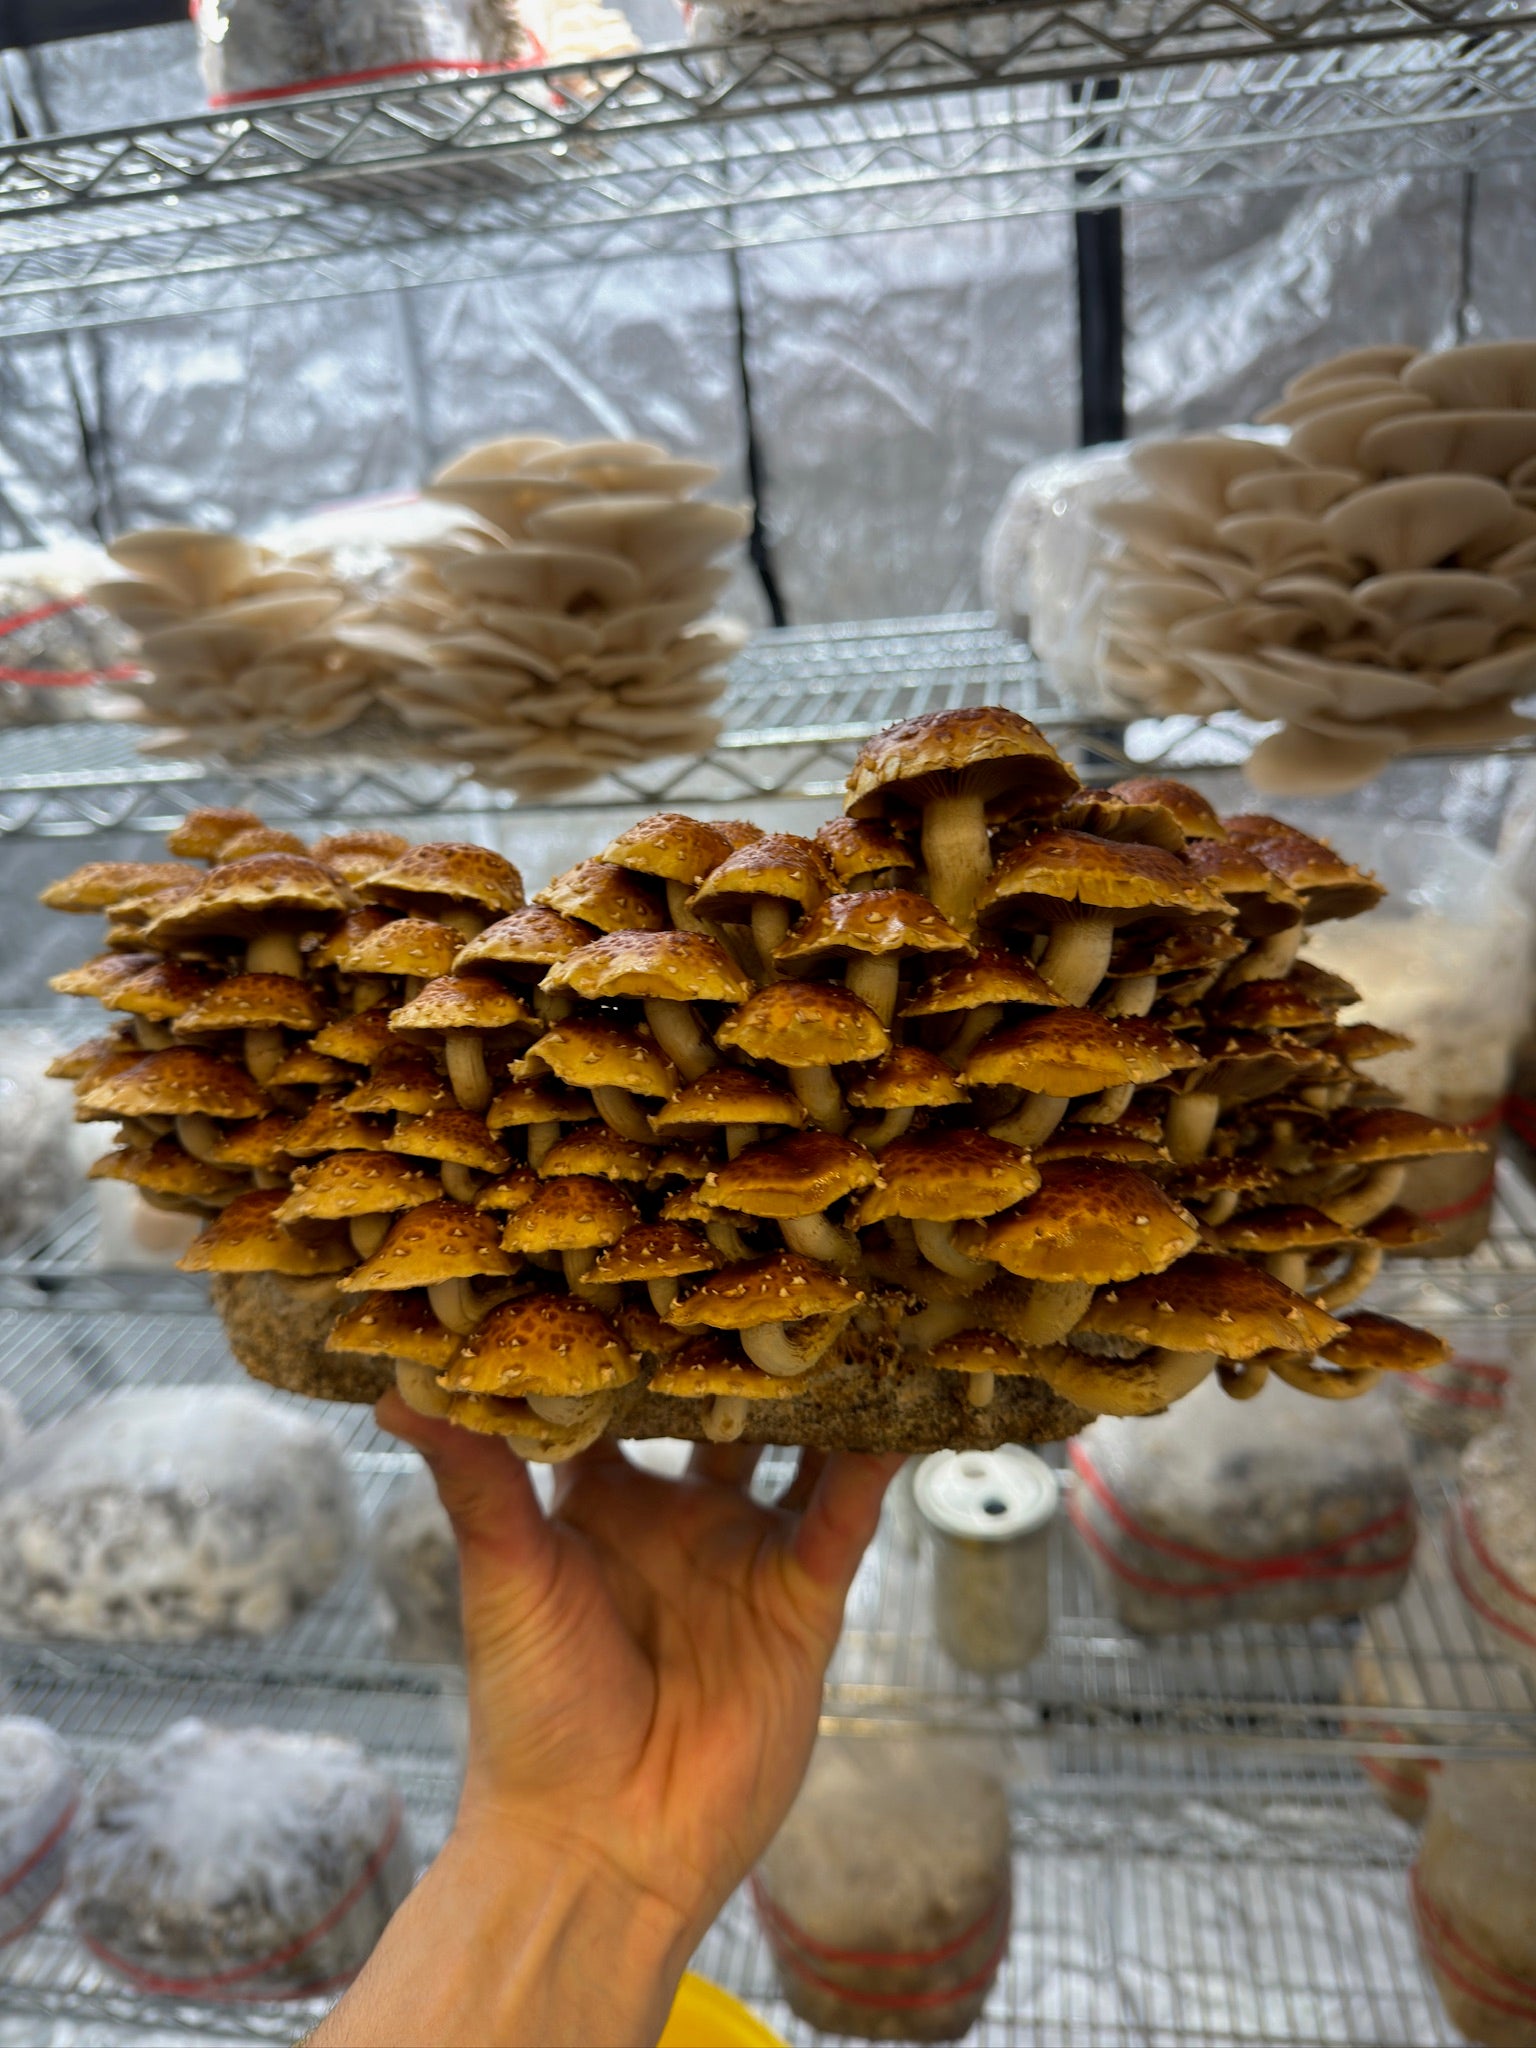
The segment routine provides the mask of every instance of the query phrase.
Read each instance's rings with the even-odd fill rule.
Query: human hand
[[[359,2015],[374,1965],[316,2039],[642,2041],[659,2033],[681,1967],[721,1906],[772,1837],[798,1789],[815,1737],[824,1672],[840,1627],[844,1599],[900,1457],[806,1456],[792,1493],[778,1509],[758,1507],[745,1493],[756,1453],[701,1446],[684,1481],[665,1481],[636,1469],[607,1443],[557,1469],[554,1507],[546,1520],[525,1469],[501,1444],[416,1415],[393,1394],[379,1406],[380,1423],[423,1451],[459,1540],[469,1696],[469,1757],[454,1838],[419,1892],[436,1883],[435,1923],[465,1929],[508,1872],[527,1868],[560,1898],[546,1963],[578,2002],[563,2005],[547,1980],[534,1991],[519,1965],[508,1982],[464,1992],[478,2006],[493,1998],[501,2015],[486,2031],[466,2032],[462,2003],[412,2032],[397,2002],[378,2018],[393,2034],[337,2025]],[[515,1944],[531,1888],[519,1880],[496,1914],[500,1941]],[[621,1955],[599,1938],[602,1927],[629,1944]],[[589,1952],[585,1968],[572,1969],[575,1948]]]

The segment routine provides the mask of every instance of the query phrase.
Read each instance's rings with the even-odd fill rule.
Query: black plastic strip
[[[1075,216],[1079,357],[1080,443],[1084,447],[1126,438],[1125,365],[1125,289],[1122,210],[1117,207],[1080,209]],[[1080,102],[1087,96],[1093,104],[1119,99],[1119,81],[1110,78],[1095,80],[1090,88],[1075,85],[1072,96]],[[1102,175],[1092,168],[1074,172],[1074,180],[1080,189],[1098,187]],[[1113,134],[1108,124],[1089,133],[1089,146],[1102,146]]]
[[[188,13],[186,0],[0,0],[0,47],[23,48],[105,33],[185,21]]]
[[[739,252],[732,247],[727,253],[735,316],[737,368],[742,408],[747,477],[751,496],[752,525],[747,544],[749,557],[757,574],[774,627],[783,626],[789,623],[766,535],[763,510],[766,481],[756,421],[750,368],[748,327]]]

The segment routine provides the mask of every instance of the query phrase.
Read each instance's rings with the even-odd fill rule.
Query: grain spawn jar
[[[1036,1455],[1011,1444],[993,1452],[941,1451],[922,1461],[913,1484],[918,1511],[932,1538],[934,1619],[938,1638],[951,1659],[968,1670],[988,1674],[1021,1670],[1044,1648],[1049,1632],[1049,1531],[1059,1502],[1056,1474]]]

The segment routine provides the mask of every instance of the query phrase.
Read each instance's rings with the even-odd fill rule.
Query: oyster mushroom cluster
[[[1369,910],[1381,887],[1326,846],[1266,816],[1219,818],[1194,790],[1153,779],[1087,791],[1032,725],[1008,710],[981,707],[912,719],[869,740],[850,774],[845,812],[808,838],[662,812],[525,899],[513,866],[484,848],[342,832],[306,848],[239,812],[194,811],[171,836],[165,865],[88,864],[44,892],[58,910],[106,912],[107,946],[53,986],[103,1003],[113,1027],[57,1061],[85,1117],[116,1121],[120,1140],[94,1170],[210,1220],[183,1263],[211,1275],[235,1352],[258,1375],[332,1398],[371,1399],[394,1379],[412,1404],[544,1458],[567,1456],[603,1431],[909,1449],[1067,1435],[1094,1413],[1155,1413],[1211,1373],[1242,1399],[1276,1376],[1330,1398],[1442,1359],[1440,1341],[1370,1311],[1345,1314],[1387,1256],[1426,1235],[1396,1200],[1407,1162],[1477,1146],[1460,1128],[1403,1110],[1366,1073],[1395,1035],[1337,1019],[1355,991],[1299,954],[1308,925]]]
[[[1270,793],[1310,793],[1358,786],[1399,755],[1492,744],[1536,729],[1510,706],[1536,687],[1536,342],[1481,343],[1427,355],[1399,345],[1357,349],[1296,376],[1264,420],[1287,431],[1281,441],[1212,434],[1136,445],[1130,461],[1143,495],[1098,509],[1095,520],[1124,550],[1110,565],[1101,656],[1106,682],[1126,705],[1155,714],[1235,710],[1282,727],[1257,745],[1246,768],[1253,786]]]

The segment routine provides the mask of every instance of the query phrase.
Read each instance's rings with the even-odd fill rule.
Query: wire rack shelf
[[[608,62],[425,85],[371,85],[175,121],[19,142],[0,150],[0,332],[18,333],[497,275],[563,263],[746,246],[1100,204],[1118,193],[1157,198],[1482,165],[1536,153],[1536,17],[1525,0],[1206,0],[1006,0],[707,46],[659,49]],[[1118,79],[1112,120],[1084,81]]]

